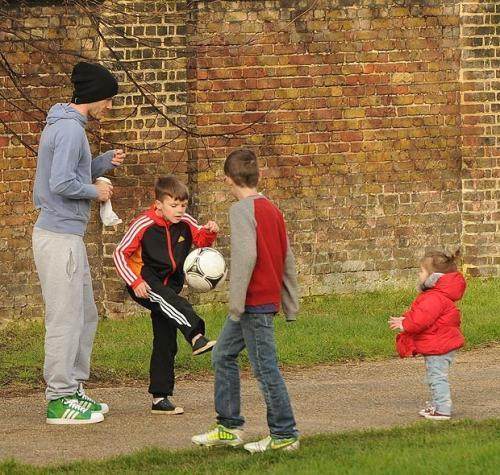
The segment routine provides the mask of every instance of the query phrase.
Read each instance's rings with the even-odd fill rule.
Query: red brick
[[[416,252],[425,241],[437,247],[459,244],[464,221],[465,264],[470,273],[498,274],[499,262],[488,256],[499,252],[494,237],[498,213],[494,214],[499,197],[495,187],[499,176],[498,111],[494,70],[500,65],[486,48],[495,32],[490,27],[491,1],[462,7],[462,39],[459,35],[460,18],[452,5],[404,8],[391,1],[377,18],[367,0],[363,0],[354,8],[331,4],[307,13],[284,32],[282,20],[267,20],[293,13],[290,6],[245,9],[253,2],[219,2],[199,11],[187,37],[176,33],[158,33],[162,25],[129,25],[139,37],[168,39],[173,46],[188,43],[189,65],[166,59],[167,68],[155,69],[156,59],[169,57],[163,49],[154,57],[146,46],[119,47],[117,38],[111,38],[119,52],[134,60],[151,58],[153,67],[147,67],[147,61],[129,63],[138,79],[162,97],[164,113],[204,134],[222,134],[186,141],[145,101],[141,102],[134,86],[120,73],[122,95],[116,99],[116,110],[104,131],[104,138],[153,149],[167,140],[175,140],[170,146],[147,152],[128,151],[127,166],[115,172],[118,214],[128,222],[134,213],[151,202],[151,185],[156,174],[175,172],[192,184],[194,212],[201,219],[216,218],[226,230],[229,201],[213,177],[221,173],[222,160],[234,147],[251,146],[264,163],[262,189],[280,204],[288,220],[304,294],[333,291],[345,261],[360,262],[360,268],[377,272],[382,279],[389,275],[410,278]],[[0,150],[1,196],[8,205],[0,206],[0,235],[19,247],[15,252],[0,250],[0,262],[15,262],[21,283],[33,270],[27,242],[11,234],[25,235],[33,220],[29,196],[35,162],[16,138],[8,139],[1,125]],[[95,282],[101,311],[103,295],[109,296],[105,307],[122,316],[134,307],[125,303],[109,255],[124,229],[102,231],[94,212],[87,239],[93,268],[102,270],[104,278]],[[15,43],[4,47],[21,73],[41,76],[31,89],[33,99],[45,110],[71,93],[65,68],[53,62],[43,62],[40,51],[17,50]],[[42,22],[48,38],[62,38],[58,28],[72,25],[66,46],[77,48],[91,31],[89,24],[75,15],[62,15],[62,7],[48,6]],[[40,127],[30,116],[30,107],[22,103],[22,114],[0,101],[1,118],[35,145]],[[25,292],[27,305],[40,310],[41,300],[38,292]],[[9,80],[0,71],[0,87],[9,94],[16,94]],[[195,43],[242,43],[250,43],[239,46],[195,46]],[[38,30],[41,23],[26,9],[24,17]],[[218,246],[227,253],[228,236],[221,236]],[[209,301],[226,298],[223,292],[205,296]],[[99,44],[92,40],[90,55],[97,57]],[[183,27],[183,14],[175,16],[175,27]],[[351,282],[362,282],[363,270],[358,271]],[[309,205],[320,203],[312,220]],[[144,2],[140,7],[146,13],[150,7]],[[17,315],[13,305],[8,315]],[[123,114],[134,114],[123,122]]]
[[[344,142],[361,141],[363,140],[363,132],[347,131],[345,132],[341,132],[341,140],[346,141]]]

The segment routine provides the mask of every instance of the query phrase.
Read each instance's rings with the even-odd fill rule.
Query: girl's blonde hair
[[[457,272],[457,262],[461,253],[459,248],[452,254],[448,254],[443,252],[437,251],[431,251],[427,252],[421,260],[421,265],[426,269],[431,272],[446,273]]]

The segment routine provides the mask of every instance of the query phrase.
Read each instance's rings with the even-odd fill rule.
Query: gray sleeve
[[[256,227],[256,223],[254,213],[253,201],[246,201],[234,204],[230,210],[231,248],[230,294],[229,297],[229,314],[231,318],[237,320],[244,313],[246,297],[248,286],[251,279],[257,258]]]
[[[294,321],[298,312],[299,307],[298,300],[298,289],[295,259],[289,243],[288,244],[286,257],[284,267],[283,285],[281,295],[283,311],[285,313],[287,321]]]
[[[98,156],[92,160],[91,165],[92,181],[96,181],[96,178],[101,177],[109,171],[114,169],[115,167],[111,162],[114,156],[115,150],[110,150]]]

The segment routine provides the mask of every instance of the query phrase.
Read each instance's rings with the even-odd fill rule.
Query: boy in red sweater
[[[418,413],[427,419],[438,420],[448,420],[451,416],[452,404],[448,374],[457,350],[464,345],[464,338],[460,329],[461,317],[455,303],[462,298],[466,288],[466,283],[461,273],[457,271],[456,259],[459,255],[459,250],[452,256],[432,250],[423,257],[419,274],[418,274],[421,292],[412,304],[410,309],[400,317],[390,317],[389,322],[390,329],[403,331],[396,336],[398,354],[402,357],[407,357],[422,354],[425,358],[427,378],[431,395],[431,402]]]
[[[284,219],[279,209],[256,189],[259,178],[259,170],[256,156],[249,150],[236,150],[229,155],[224,165],[226,181],[238,201],[230,208],[231,242],[231,264],[229,314],[212,355],[212,361],[215,372],[215,404],[218,425],[214,430],[192,437],[193,443],[205,446],[224,445],[237,446],[242,444],[244,418],[240,413],[240,378],[237,358],[245,346],[255,375],[259,382],[267,407],[267,420],[271,435],[262,440],[244,445],[245,449],[251,453],[269,450],[294,450],[299,448],[298,433],[286,386],[279,370],[274,335],[274,317],[282,305],[288,321],[295,320],[298,309],[297,287],[294,257],[290,248]]]
[[[152,412],[156,414],[183,414],[183,409],[174,405],[168,398],[172,395],[174,386],[174,363],[177,350],[177,330],[181,331],[195,356],[211,350],[215,343],[205,338],[205,324],[187,300],[179,295],[184,283],[183,263],[192,246],[201,247],[209,246],[214,242],[219,228],[215,222],[209,221],[205,226],[201,226],[189,215],[185,213],[189,196],[187,187],[174,176],[170,175],[155,180],[155,202],[151,208],[139,215],[132,223],[113,255],[116,269],[127,285],[127,289],[131,297],[138,303],[151,311],[153,331],[153,347],[150,366],[150,382],[149,391],[153,397]]]

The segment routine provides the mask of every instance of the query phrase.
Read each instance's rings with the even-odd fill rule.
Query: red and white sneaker
[[[435,407],[427,401],[424,409],[420,410],[418,414],[422,417],[427,417],[425,416],[435,410]]]
[[[446,420],[450,420],[451,416],[449,415],[442,414],[437,412],[435,408],[432,408],[430,412],[425,414],[424,417],[429,420],[434,420],[439,421]]]

